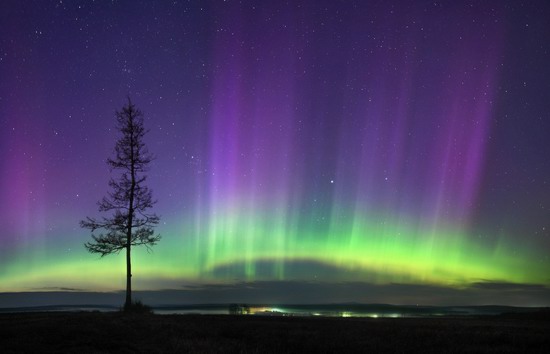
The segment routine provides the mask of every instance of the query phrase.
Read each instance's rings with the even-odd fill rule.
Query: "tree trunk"
[[[125,309],[130,311],[132,304],[132,294],[131,279],[132,275],[131,268],[131,256],[132,234],[132,228],[134,208],[133,209],[134,198],[135,182],[135,178],[134,165],[132,160],[131,182],[131,186],[129,199],[129,210],[127,231],[126,256],[127,277],[126,292]],[[133,152],[132,155],[133,158]]]
[[[132,304],[132,296],[131,277],[132,277],[131,270],[131,250],[129,245],[128,244],[126,251],[126,258],[127,274],[126,291],[126,295],[125,304],[124,306],[126,310],[130,309]]]
[[[134,208],[134,200],[136,180],[135,175],[135,163],[134,148],[135,144],[134,139],[134,134],[135,128],[133,122],[133,116],[130,115],[129,119],[130,131],[130,159],[131,167],[130,165],[131,183],[129,197],[129,201],[128,216],[126,253],[127,269],[127,277],[126,292],[125,309],[130,311],[132,307],[131,280],[132,275],[131,270],[131,255],[132,235],[132,231]]]

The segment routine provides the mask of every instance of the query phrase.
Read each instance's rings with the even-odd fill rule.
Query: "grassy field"
[[[550,321],[546,318],[522,318],[500,317],[472,318],[340,318],[189,315],[125,315],[121,313],[38,313],[0,314],[0,353],[29,352],[128,353],[182,352],[203,353],[220,352],[231,353],[346,352],[430,352],[434,353],[457,352],[486,352],[495,353],[518,352],[550,352]]]

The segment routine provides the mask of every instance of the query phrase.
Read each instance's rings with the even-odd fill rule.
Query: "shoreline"
[[[176,314],[245,315],[285,316],[306,317],[313,316],[336,317],[346,317],[397,318],[412,318],[479,316],[494,316],[506,314],[543,314],[550,315],[550,307],[523,307],[494,305],[472,306],[432,306],[377,304],[344,303],[338,304],[268,304],[220,303],[218,304],[209,304],[155,305],[149,306],[155,314],[164,315]],[[56,305],[8,307],[0,307],[0,313],[55,312],[101,312],[105,313],[121,311],[121,306],[102,304],[60,304]]]

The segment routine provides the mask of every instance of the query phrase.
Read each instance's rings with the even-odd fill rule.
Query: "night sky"
[[[109,191],[107,158],[113,154],[116,139],[115,114],[130,98],[145,115],[145,126],[151,130],[144,140],[156,158],[148,175],[161,222],[157,229],[163,238],[150,254],[144,248],[134,252],[134,289],[157,291],[171,289],[182,293],[181,301],[200,302],[215,292],[215,301],[230,300],[222,294],[241,294],[246,301],[356,301],[361,302],[550,305],[550,1],[289,1],[27,1],[3,0],[0,9],[0,292],[24,292],[56,290],[109,291],[124,289],[125,268],[123,255],[102,258],[86,252],[83,243],[91,239],[89,231],[78,228],[81,218],[100,215],[96,203]],[[284,289],[284,297],[264,297]]]

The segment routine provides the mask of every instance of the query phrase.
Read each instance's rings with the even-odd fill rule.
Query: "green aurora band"
[[[523,248],[507,243],[505,235],[500,235],[498,243],[492,246],[481,245],[459,229],[441,225],[421,226],[410,221],[384,217],[366,218],[364,213],[358,212],[349,220],[334,216],[325,231],[312,224],[307,227],[299,227],[297,219],[291,221],[268,212],[262,213],[233,208],[224,213],[217,212],[217,217],[203,229],[191,219],[179,229],[165,232],[163,240],[150,255],[144,248],[134,250],[135,289],[148,289],[176,287],[184,280],[200,282],[229,283],[240,277],[244,280],[360,281],[380,284],[395,283],[434,284],[458,288],[465,287],[474,282],[487,280],[520,283],[547,284],[547,274],[543,269],[549,269],[550,264],[541,264],[538,250]],[[99,259],[80,250],[69,254],[63,250],[49,255],[35,248],[33,256],[24,258],[34,260],[32,264],[28,261],[14,262],[5,271],[1,291],[11,291],[46,288],[55,283],[58,287],[108,290],[117,290],[123,282],[124,257],[113,256]],[[313,273],[308,277],[301,278],[285,270],[293,261],[326,265],[340,271],[337,279],[325,278],[323,274]],[[269,264],[268,271],[257,271],[261,264]],[[186,230],[194,230],[191,235]],[[57,262],[50,261],[53,256]]]
[[[11,2],[0,15],[6,49],[0,52],[0,146],[3,158],[0,162],[0,292],[56,290],[116,291],[124,288],[125,264],[124,254],[101,257],[87,253],[83,245],[91,235],[77,226],[80,219],[98,215],[96,202],[108,191],[109,170],[104,161],[111,154],[116,137],[113,113],[129,94],[145,116],[147,146],[157,157],[148,173],[148,182],[158,203],[153,210],[161,216],[161,242],[150,252],[142,248],[133,250],[133,285],[136,290],[182,289],[187,284],[231,284],[266,281],[322,282],[329,285],[350,282],[439,286],[465,290],[481,282],[512,286],[513,295],[531,287],[550,290],[549,214],[548,105],[548,6],[511,1],[317,1],[207,2],[173,2],[131,1],[74,3],[46,1],[39,8],[32,2]],[[115,16],[131,7],[133,16]],[[520,303],[531,303],[519,294]]]

